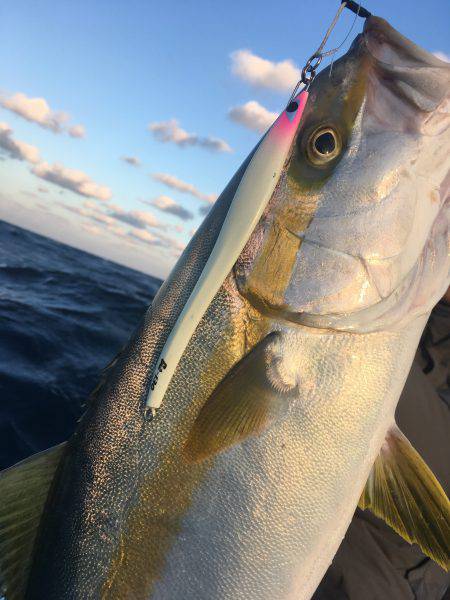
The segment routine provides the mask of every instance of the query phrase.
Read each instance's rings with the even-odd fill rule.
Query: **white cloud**
[[[29,121],[34,122],[45,128],[49,129],[55,132],[61,132],[64,124],[70,119],[69,115],[64,112],[56,112],[50,109],[48,104],[44,98],[28,98],[24,93],[16,93],[9,97],[1,99],[1,103],[3,107],[15,113]]]
[[[153,214],[145,211],[139,211],[135,210],[131,211],[126,211],[122,209],[119,211],[114,210],[110,215],[110,216],[117,220],[132,226],[133,228],[146,229],[147,226],[157,228],[165,228],[165,225],[159,222]]]
[[[108,207],[110,210],[120,214],[126,211],[120,206],[114,203],[110,203],[109,202]]]
[[[91,219],[95,220],[95,221],[109,225],[114,225],[115,221],[115,219],[114,218],[99,211],[92,211],[94,212],[90,215]]]
[[[450,62],[450,56],[447,54],[441,51],[436,51],[432,53],[436,56],[436,57],[445,62]]]
[[[162,245],[161,240],[157,238],[154,234],[151,233],[146,230],[138,229],[132,229],[129,233],[130,236],[151,245]]]
[[[97,236],[102,234],[103,233],[102,229],[95,225],[88,223],[82,223],[82,228],[89,233]]]
[[[175,190],[185,193],[189,194],[205,202],[212,203],[217,199],[217,196],[213,194],[205,194],[201,192],[192,184],[183,181],[172,175],[164,173],[156,173],[152,175],[153,179],[162,183],[168,187]]]
[[[45,162],[36,165],[32,170],[34,174],[42,179],[49,181],[61,187],[69,190],[86,197],[97,198],[95,199],[106,201],[110,199],[112,195],[111,190],[107,187],[96,183],[90,179],[83,171],[67,168],[58,163],[51,165]]]
[[[140,160],[136,157],[132,156],[125,156],[121,157],[121,159],[128,164],[136,167],[140,166],[141,164]]]
[[[140,211],[134,210],[136,211],[131,211],[132,216],[133,215],[143,223],[148,226],[153,227],[161,227],[162,225],[161,224],[153,214],[145,211]]]
[[[86,134],[86,130],[84,126],[80,124],[79,124],[69,127],[68,132],[71,137],[78,138],[84,138]]]
[[[177,251],[183,251],[185,247],[185,244],[181,242],[181,241],[164,234],[160,232],[157,232],[156,235],[161,241],[162,245],[165,247],[170,248]]]
[[[39,150],[34,146],[22,141],[12,138],[13,131],[6,122],[0,122],[0,149],[7,153],[10,158],[21,160],[34,164],[39,162],[40,159],[39,154]]]
[[[83,206],[88,209],[91,210],[97,210],[98,208],[97,204],[93,201],[89,200],[87,200],[83,202]]]
[[[71,212],[80,216],[86,217],[90,217],[91,216],[91,212],[89,209],[78,206],[74,206],[69,204],[65,204],[64,202],[60,202],[59,205],[63,207],[65,209]]]
[[[118,236],[119,237],[124,237],[128,234],[127,233],[125,229],[116,225],[110,225],[107,225],[107,230],[114,235]]]
[[[52,110],[46,100],[40,97],[35,98],[31,98],[19,92],[7,97],[0,98],[0,104],[6,109],[11,111],[29,121],[37,124],[44,128],[52,131],[55,133],[60,133],[66,131],[73,137],[80,138],[85,136],[85,130],[84,126],[80,124],[69,126],[70,115],[63,111],[56,111]]]
[[[92,221],[92,227],[97,227],[96,223],[100,223],[108,231],[116,236],[123,237],[127,235],[127,231],[117,224],[117,220],[124,222],[137,228],[145,229],[147,225],[155,226],[155,223],[163,228],[163,225],[159,225],[153,215],[139,211],[135,211],[127,212],[123,210],[117,215],[113,213],[108,214],[102,209],[109,210],[109,205],[99,205],[91,201],[84,201],[82,206],[67,204],[63,202],[58,203],[63,208],[73,213]]]
[[[178,240],[159,232],[148,232],[150,231],[137,228],[133,228],[128,232],[128,236],[132,239],[140,241],[147,245],[154,246],[170,250],[171,253],[177,256],[184,250],[185,245]]]
[[[172,214],[178,217],[183,220],[189,220],[193,218],[194,214],[185,208],[174,200],[168,196],[164,195],[160,195],[151,201],[142,201],[146,204],[153,206],[159,210],[163,212]]]
[[[266,88],[282,92],[291,91],[299,80],[301,75],[300,71],[291,60],[286,60],[278,62],[274,62],[260,57],[254,54],[249,50],[244,49],[235,51],[231,55],[231,59],[232,63],[231,67],[232,73],[244,81],[254,86]]]
[[[256,101],[250,101],[241,106],[232,107],[227,114],[231,120],[242,125],[247,128],[261,133],[265,132],[272,124],[279,114],[271,112],[261,105]]]
[[[164,143],[171,142],[181,147],[192,146],[198,146],[216,152],[231,152],[232,150],[228,144],[223,140],[211,136],[203,137],[196,135],[198,134],[189,133],[180,127],[176,118],[171,120],[162,122],[154,122],[149,124],[148,128],[157,140]]]

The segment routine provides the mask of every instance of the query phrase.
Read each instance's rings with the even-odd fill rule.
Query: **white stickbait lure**
[[[197,326],[207,309],[244,247],[273,193],[288,155],[308,97],[308,91],[302,90],[288,105],[270,128],[257,149],[248,166],[237,189],[215,245],[193,290],[167,340],[159,357],[152,377],[146,405],[153,416],[160,406],[179,361]]]

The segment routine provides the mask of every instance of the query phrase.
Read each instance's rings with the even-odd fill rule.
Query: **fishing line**
[[[306,63],[302,70],[300,79],[292,92],[290,100],[294,97],[302,84],[304,84],[304,89],[307,90],[317,74],[317,70],[323,59],[328,56],[334,56],[345,43],[353,30],[357,17],[367,18],[371,16],[370,12],[358,3],[351,0],[341,0],[341,4],[336,14],[326,32],[325,35],[316,51],[311,56]],[[330,36],[338,21],[341,14],[346,7],[355,14],[353,22],[346,36],[339,46],[328,51],[322,52]],[[334,60],[331,62],[330,77]]]
[[[357,19],[360,14],[361,5],[358,4],[358,8],[353,19],[351,26],[347,34],[344,39],[339,46],[323,54],[324,57],[331,55],[332,59],[330,65],[329,78],[331,78],[335,57],[335,55],[342,47],[348,39],[355,25]]]

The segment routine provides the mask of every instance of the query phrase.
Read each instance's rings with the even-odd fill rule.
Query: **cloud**
[[[291,91],[300,78],[300,71],[291,60],[286,60],[279,62],[273,62],[253,54],[250,50],[243,49],[235,51],[231,55],[231,67],[232,73],[244,81],[256,87],[266,88],[282,92]]]
[[[29,98],[24,94],[19,92],[7,97],[0,98],[0,103],[4,108],[13,112],[23,118],[55,133],[60,133],[66,131],[73,137],[80,138],[85,136],[85,129],[83,125],[74,125],[70,126],[66,123],[70,120],[70,115],[65,112],[52,110],[44,98]]]
[[[209,205],[204,205],[206,206],[201,206],[199,209],[199,214],[203,216],[206,216],[209,212],[211,208],[211,206]]]
[[[60,206],[73,213],[101,224],[111,233],[118,236],[123,237],[127,235],[126,230],[117,225],[117,216],[113,213],[108,214],[103,211],[103,206],[109,210],[109,205],[98,206],[95,202],[89,201],[85,201],[82,206],[67,204],[63,202],[59,202]],[[139,210],[138,215],[134,217],[129,215],[129,218],[124,219],[122,213],[120,213],[120,220],[129,224],[145,229],[147,222],[154,223],[154,219],[143,217],[139,218]],[[94,222],[90,224],[94,227],[97,227]]]
[[[132,156],[124,156],[120,158],[129,165],[137,167],[141,165],[141,161],[136,157]]]
[[[178,217],[183,220],[189,220],[193,218],[194,214],[185,208],[168,196],[164,195],[161,195],[151,201],[143,201],[143,203],[153,206],[159,210],[166,213],[172,214]]]
[[[48,193],[49,191],[49,189],[43,186],[39,186],[38,189],[39,192],[44,193]]]
[[[153,214],[148,212],[135,210],[131,211],[124,211],[123,209],[119,211],[114,211],[110,213],[110,216],[117,220],[121,221],[133,227],[145,230],[147,226],[158,228],[165,228],[165,226],[159,222]]]
[[[185,246],[183,243],[178,240],[159,232],[151,232],[137,228],[132,228],[127,235],[133,240],[137,240],[147,245],[163,248],[170,250],[173,255],[178,256],[184,250]]]
[[[114,235],[118,236],[119,237],[126,237],[127,233],[125,229],[116,225],[112,225],[110,224],[108,225],[107,226],[107,230]]]
[[[263,133],[270,127],[279,114],[269,111],[256,101],[250,101],[241,106],[232,107],[228,113],[229,118],[233,121],[242,125],[248,129]]]
[[[132,229],[129,233],[130,236],[153,246],[161,246],[163,242],[153,234],[145,230],[139,229]]]
[[[13,138],[12,135],[13,131],[6,122],[0,122],[0,149],[7,153],[10,158],[25,161],[33,164],[38,163],[40,159],[39,154],[39,150],[35,147],[25,142]]]
[[[36,165],[32,170],[35,175],[43,179],[83,196],[105,201],[109,200],[112,195],[111,190],[105,186],[97,184],[90,179],[88,175],[81,171],[67,168],[58,163],[51,165],[45,162]]]
[[[158,232],[154,235],[156,235],[161,242],[164,247],[169,248],[173,250],[179,251],[183,251],[186,245],[179,240],[160,232]]]
[[[99,211],[93,211],[91,215],[90,214],[90,218],[98,222],[103,223],[109,225],[114,225],[115,221],[115,219],[114,218]]]
[[[164,184],[165,185],[170,188],[176,190],[180,192],[189,194],[205,202],[212,203],[217,199],[217,196],[213,194],[208,195],[201,192],[192,184],[183,181],[172,175],[164,173],[154,173],[152,175],[153,179]]]
[[[441,51],[437,51],[433,52],[434,56],[445,62],[450,62],[450,56],[447,54]]]
[[[88,223],[82,223],[82,228],[89,233],[97,236],[102,234],[103,233],[102,229],[95,225]]]
[[[131,215],[132,214],[143,223],[148,226],[153,227],[163,227],[162,225],[153,214],[145,211],[141,211],[135,210],[136,211],[131,211]]]
[[[108,207],[110,210],[120,214],[126,211],[120,206],[114,203],[108,203]]]
[[[58,112],[52,111],[44,98],[28,98],[24,93],[16,93],[9,97],[3,98],[0,102],[3,107],[17,114],[27,120],[38,124],[42,127],[49,129],[56,133],[61,132],[64,124],[70,119],[69,115],[64,112]]]
[[[58,204],[65,209],[71,212],[80,216],[86,217],[90,217],[92,212],[88,209],[79,206],[75,206],[68,204],[63,203],[65,202],[59,202]]]
[[[79,124],[69,127],[68,132],[71,137],[76,138],[84,138],[86,134],[86,130],[84,126],[80,124]]]
[[[83,206],[88,209],[91,210],[97,210],[98,208],[97,204],[93,201],[89,200],[87,200],[83,202]]]
[[[148,128],[157,140],[164,143],[171,142],[181,147],[192,146],[198,146],[216,152],[232,152],[231,147],[223,140],[211,136],[203,137],[196,135],[198,134],[189,133],[180,127],[176,118],[171,120],[162,122],[154,122],[149,124]]]

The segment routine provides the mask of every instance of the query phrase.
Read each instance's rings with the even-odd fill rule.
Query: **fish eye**
[[[334,159],[340,154],[342,147],[341,137],[337,131],[330,127],[321,127],[315,130],[310,136],[307,144],[306,151],[308,159],[315,165],[324,165]]]

